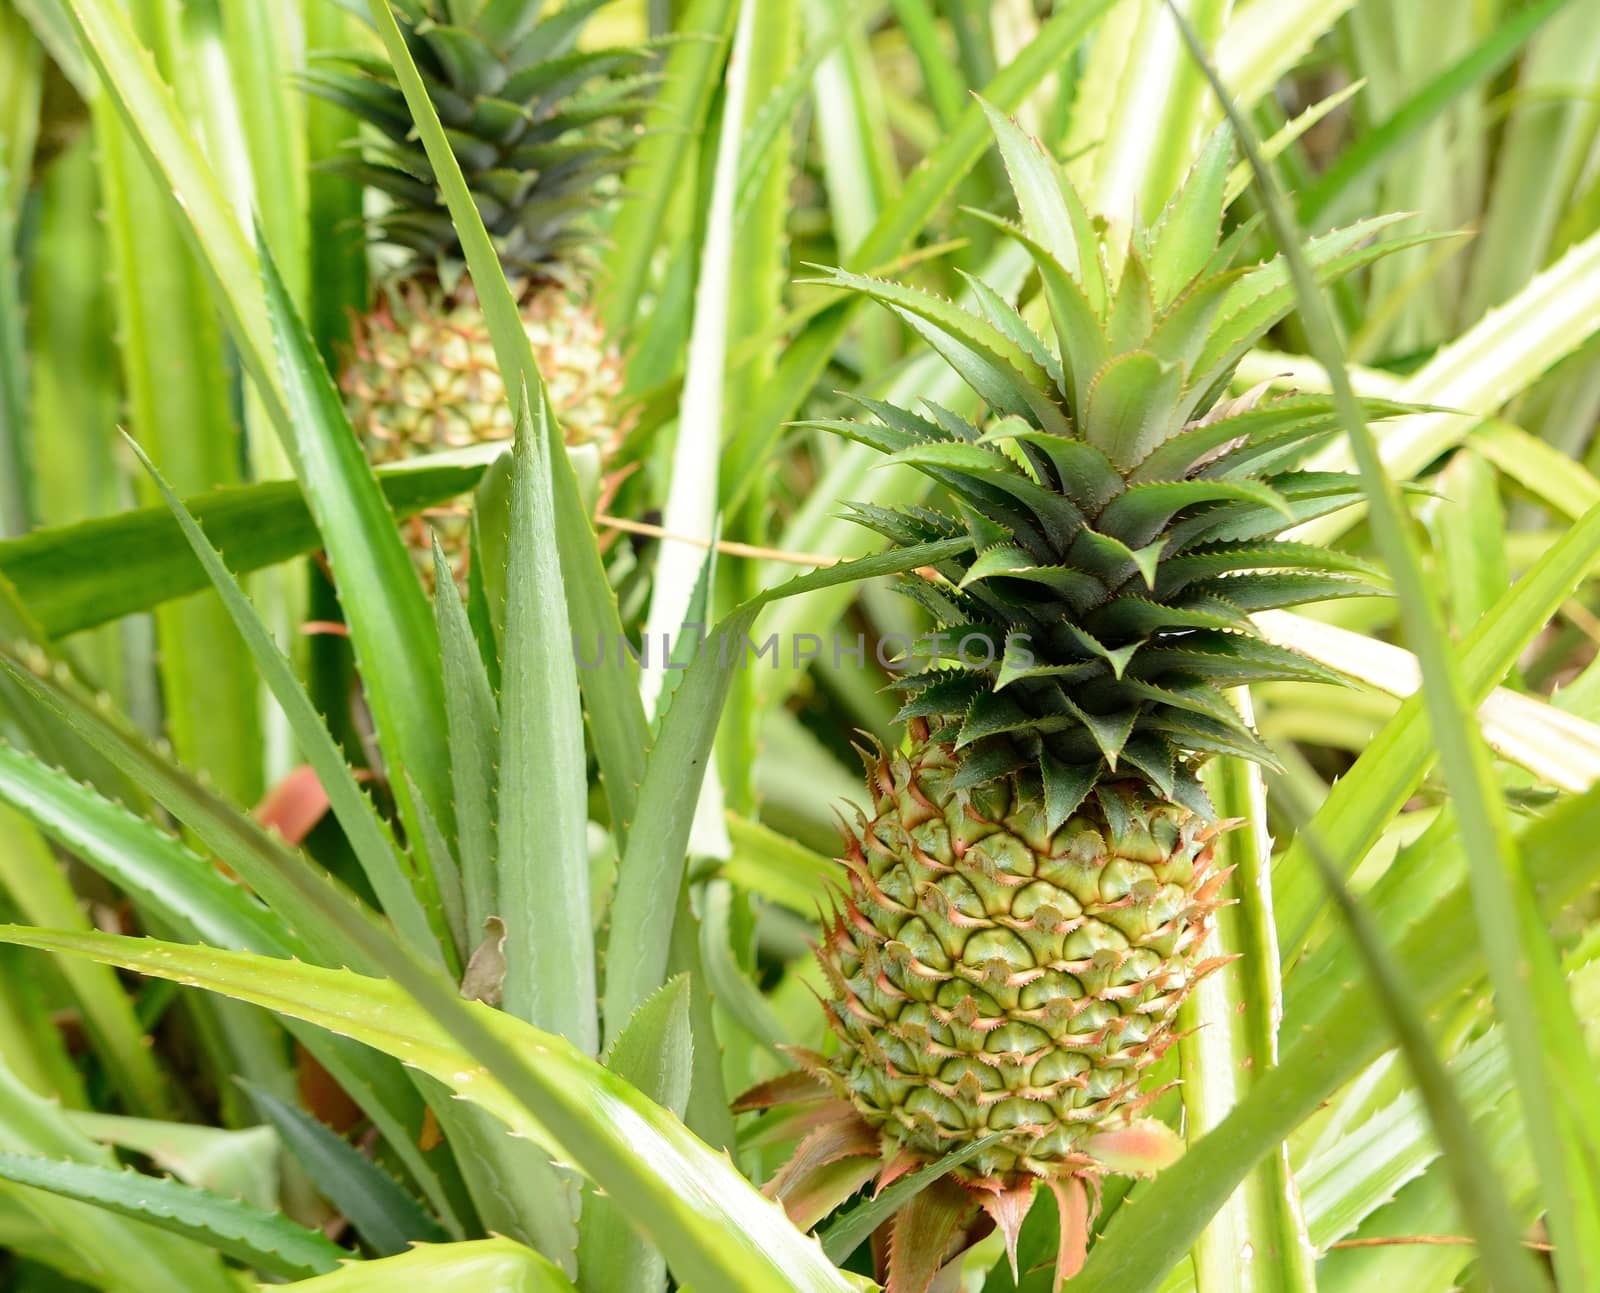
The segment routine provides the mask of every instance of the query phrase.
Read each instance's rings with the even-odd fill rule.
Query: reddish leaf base
[[[1132,1118],[1084,1137],[1081,1153],[1052,1176],[964,1177],[961,1167],[918,1193],[872,1236],[877,1276],[890,1293],[953,1293],[958,1288],[961,1253],[997,1228],[1003,1236],[1014,1279],[1018,1276],[1017,1249],[1019,1233],[1041,1183],[1050,1190],[1057,1206],[1060,1235],[1054,1285],[1057,1291],[1083,1267],[1104,1173],[1147,1177],[1174,1161],[1182,1152],[1182,1140],[1165,1124],[1150,1118]],[[796,1225],[808,1231],[871,1181],[875,1194],[928,1162],[925,1156],[886,1139],[856,1110],[818,1056],[794,1050],[800,1069],[753,1088],[734,1103],[734,1112],[776,1111],[755,1138],[764,1143],[800,1138],[792,1156],[764,1189],[781,1202]]]
[[[255,818],[264,827],[275,832],[289,845],[298,845],[310,834],[329,809],[329,801],[313,769],[308,765],[300,765],[272,787],[254,811]]]

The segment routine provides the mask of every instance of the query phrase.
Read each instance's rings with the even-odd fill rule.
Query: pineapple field
[[[1587,0],[0,0],[0,1289],[22,1293],[438,1290],[442,1293],[1420,1293],[1600,1291],[1600,112],[1600,20]]]

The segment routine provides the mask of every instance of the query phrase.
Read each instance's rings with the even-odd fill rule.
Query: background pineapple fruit
[[[638,110],[650,52],[639,48],[579,50],[578,35],[599,0],[579,0],[545,14],[543,0],[471,6],[432,0],[395,0],[396,14],[519,301],[522,319],[569,445],[592,445],[604,459],[627,430],[621,358],[591,302],[586,248],[596,236],[587,218],[602,200]],[[376,131],[352,172],[386,197],[389,205],[372,220],[374,237],[403,253],[378,286],[374,307],[354,323],[351,353],[339,376],[350,419],[375,464],[512,437],[512,415],[482,312],[432,171],[388,61],[341,54],[312,75],[312,89],[346,106]],[[467,526],[450,514],[429,516],[457,565],[465,559]],[[425,525],[416,523],[412,543],[425,578],[433,571]]]
[[[970,550],[904,581],[944,633],[941,652],[901,676],[908,747],[865,752],[872,807],[846,836],[844,893],[817,952],[829,985],[834,1054],[798,1056],[804,1070],[748,1094],[741,1109],[808,1103],[778,1127],[811,1129],[769,1188],[808,1227],[873,1177],[882,1183],[954,1151],[973,1150],[954,1172],[902,1210],[878,1250],[891,1293],[918,1293],[955,1274],[949,1260],[993,1225],[1002,1228],[1015,1266],[1016,1236],[1040,1183],[1054,1195],[1061,1221],[1056,1283],[1082,1265],[1104,1173],[1149,1174],[1181,1152],[1178,1134],[1148,1113],[1170,1080],[1161,1063],[1180,1003],[1211,968],[1203,945],[1226,878],[1212,855],[1218,828],[1196,773],[1208,753],[1272,759],[1228,699],[1227,689],[1273,678],[1333,679],[1324,669],[1261,639],[1249,620],[1255,610],[1376,591],[1369,566],[1346,555],[1274,538],[1281,530],[1358,498],[1353,476],[1296,470],[1295,460],[1337,427],[1324,397],[1224,397],[1235,364],[1293,304],[1282,263],[1234,267],[1248,230],[1218,242],[1230,148],[1219,135],[1153,229],[1135,229],[1115,270],[1106,236],[1042,150],[1002,117],[992,119],[1022,210],[1023,228],[995,221],[1031,253],[1054,328],[1052,348],[997,294],[974,282],[978,313],[902,286],[838,274],[835,281],[884,302],[949,361],[987,406],[979,423],[929,403],[923,414],[862,398],[875,422],[821,422],[933,477],[949,498],[941,509],[857,507],[858,520],[901,546],[966,535]],[[1327,277],[1399,246],[1361,247],[1383,219],[1317,239],[1308,253]]]

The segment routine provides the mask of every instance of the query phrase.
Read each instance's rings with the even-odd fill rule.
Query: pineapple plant
[[[569,445],[596,454],[595,474],[627,431],[621,354],[592,300],[593,214],[609,193],[608,179],[621,165],[652,55],[648,48],[578,48],[585,21],[600,4],[586,0],[547,12],[542,0],[467,6],[438,0],[408,0],[393,7],[518,300],[523,324]],[[452,223],[389,61],[344,53],[311,74],[311,89],[346,106],[373,130],[363,158],[347,168],[387,201],[371,220],[374,239],[396,253],[378,280],[372,308],[353,321],[350,350],[338,378],[350,419],[374,464],[513,438],[512,407],[495,361],[490,335]],[[458,569],[466,559],[467,528],[462,517],[447,511],[414,520],[408,533],[424,579],[431,578],[430,523]]]
[[[796,1052],[803,1070],[747,1094],[741,1111],[799,1102],[806,1139],[768,1186],[808,1228],[858,1189],[967,1150],[951,1175],[901,1209],[879,1253],[891,1293],[922,1293],[971,1241],[998,1226],[1015,1263],[1018,1230],[1039,1187],[1052,1193],[1061,1218],[1057,1286],[1083,1263],[1104,1174],[1151,1174],[1181,1153],[1181,1138],[1151,1111],[1175,1077],[1162,1058],[1176,1040],[1176,1013],[1197,982],[1227,959],[1207,952],[1207,935],[1228,880],[1214,849],[1220,830],[1197,773],[1209,754],[1274,762],[1227,692],[1271,679],[1335,680],[1328,670],[1260,638],[1251,612],[1378,591],[1364,561],[1278,537],[1286,528],[1346,505],[1358,494],[1353,476],[1297,469],[1296,461],[1337,426],[1325,396],[1227,394],[1235,363],[1291,305],[1282,264],[1238,265],[1250,228],[1219,238],[1230,141],[1219,133],[1158,221],[1123,238],[1093,219],[1044,151],[1006,119],[990,114],[1022,213],[1022,226],[994,221],[1031,254],[1057,343],[1048,347],[1019,312],[974,279],[975,312],[907,287],[840,273],[831,281],[885,303],[955,367],[986,409],[976,421],[930,402],[920,411],[859,397],[872,420],[818,421],[930,476],[946,493],[943,507],[855,508],[855,518],[897,546],[968,536],[969,550],[903,582],[940,631],[901,668],[905,748],[863,750],[871,805],[845,834],[841,894],[815,951],[828,985],[832,1054]],[[1307,251],[1327,276],[1382,255],[1386,246],[1359,245],[1381,220],[1312,242]]]
[[[1354,211],[1422,208],[1425,227],[1481,229],[1458,260],[1418,247],[1338,285],[1356,387],[1423,412],[1368,438],[1279,375],[1346,367],[1298,271],[1303,329],[1259,341],[1295,301],[1270,244],[1226,205],[1243,192],[1198,84],[1175,84],[1166,8],[1082,0],[1020,25],[998,6],[842,6],[828,25],[797,0],[610,6],[561,54],[590,0],[227,0],[0,2],[0,447],[15,479],[0,491],[0,1287],[231,1293],[262,1281],[324,1293],[410,1281],[448,1288],[784,1290],[1042,1293],[1084,1263],[1072,1290],[1596,1288],[1600,852],[1596,373],[1600,219],[1583,110],[1600,66],[1579,6],[1509,5],[1449,22],[1422,3],[1307,16],[1306,6],[1191,6],[1248,121],[1276,126],[1326,84],[1344,88],[1281,126],[1270,146],[1325,279],[1377,260],[1388,218],[1329,231]],[[527,314],[565,347],[601,346],[581,237],[603,227],[649,313],[609,310],[658,376],[622,454],[657,467],[629,484],[630,505],[721,514],[698,659],[653,715],[625,669],[588,668],[597,617],[623,655],[669,562],[591,539],[527,431],[504,481],[506,586],[480,579],[464,607],[444,569],[429,607],[386,508],[436,504],[470,477],[459,460],[375,483],[328,374],[348,285],[397,255],[363,313],[345,382],[385,329],[425,353],[366,448],[379,459],[465,440],[491,372],[475,301],[507,303],[471,198],[450,186],[476,284],[427,196],[459,147]],[[557,182],[527,159],[548,111],[571,121],[544,142],[595,150],[595,181],[552,203],[572,237],[539,260],[496,195]],[[597,204],[651,55],[589,52],[648,10],[664,61],[658,131],[630,161],[627,207]],[[350,649],[282,652],[306,556],[324,550]],[[725,371],[722,434],[675,453],[672,384],[691,335],[700,372]],[[356,186],[307,195],[300,161],[345,161],[358,100],[380,254],[341,215]],[[845,274],[818,294],[777,289],[816,249],[962,291],[964,305]],[[968,251],[969,288],[939,261],[951,198],[1021,220]],[[303,48],[342,49],[364,8],[399,76],[360,56],[311,71],[333,102],[300,103]],[[844,417],[816,383],[828,371],[863,375],[843,445],[778,439],[793,416]],[[514,103],[468,65],[486,47],[571,87]],[[605,363],[578,367],[570,395],[603,420],[589,459],[624,425]],[[829,832],[859,727],[869,790],[833,864]],[[691,810],[718,770],[731,855],[703,856]],[[976,74],[1045,137],[1040,149],[1000,117],[988,159]],[[827,668],[796,631],[837,614],[862,635]],[[1292,747],[1273,820],[1244,764]],[[901,717],[863,682],[905,641]],[[259,478],[258,432],[290,444],[298,482]],[[1358,699],[1278,643],[1367,681]],[[851,586],[896,573],[916,608]],[[473,130],[506,112],[499,171]],[[1427,497],[1411,516],[1382,488],[1380,472]],[[1362,461],[1368,525],[1340,508]],[[261,217],[253,276],[239,197]],[[65,107],[84,135],[48,157]],[[1474,128],[1510,84],[1502,129]],[[1270,609],[1351,594],[1308,617]]]

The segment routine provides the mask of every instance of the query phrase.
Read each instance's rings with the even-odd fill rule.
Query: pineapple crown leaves
[[[834,270],[825,281],[886,305],[946,360],[986,408],[980,422],[927,402],[917,412],[875,399],[851,397],[869,417],[807,423],[841,433],[931,477],[949,497],[942,509],[854,506],[848,515],[898,546],[969,533],[973,549],[936,565],[937,581],[907,580],[902,590],[926,606],[950,642],[897,680],[907,697],[900,718],[925,720],[960,753],[960,787],[1015,773],[1040,780],[1052,827],[1065,820],[1098,783],[1129,778],[1209,816],[1195,769],[1216,752],[1272,764],[1272,757],[1225,696],[1229,688],[1272,679],[1339,681],[1335,673],[1260,638],[1249,616],[1259,610],[1383,592],[1380,573],[1358,558],[1276,538],[1282,531],[1356,501],[1360,489],[1353,475],[1302,470],[1296,464],[1340,428],[1328,397],[1256,391],[1227,397],[1236,364],[1295,304],[1283,258],[1237,265],[1249,227],[1221,235],[1232,140],[1220,130],[1205,146],[1187,181],[1153,225],[1132,230],[1120,268],[1113,272],[1104,222],[1092,218],[1049,155],[1005,116],[988,112],[1017,201],[1020,223],[985,217],[1024,247],[1033,263],[1053,335],[1048,345],[1014,306],[972,279],[972,309],[907,286]],[[1383,216],[1314,238],[1305,251],[1321,278],[1334,279],[1424,238],[1372,238],[1402,217]],[[1366,401],[1372,419],[1414,410],[1396,402]]]
[[[408,45],[504,267],[513,273],[540,274],[578,253],[587,241],[584,218],[595,208],[605,177],[624,168],[633,130],[654,80],[654,47],[583,49],[577,43],[584,24],[604,0],[575,0],[545,15],[541,0],[391,0]],[[385,59],[349,52],[322,56],[303,80],[309,91],[340,105],[374,129],[360,156],[342,164],[343,172],[388,196],[390,207],[371,221],[374,237],[410,251],[414,265],[449,267],[461,260],[456,233],[392,69]]]

